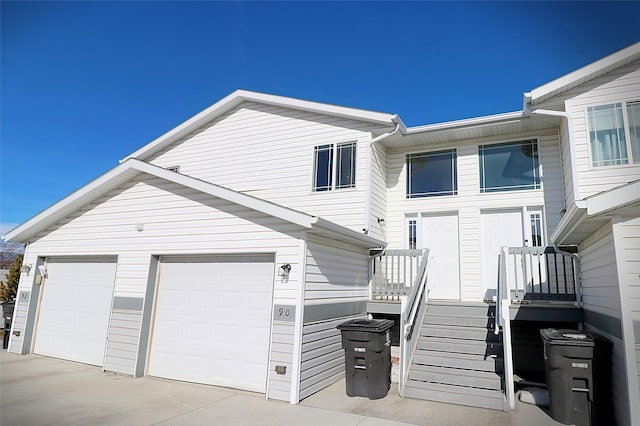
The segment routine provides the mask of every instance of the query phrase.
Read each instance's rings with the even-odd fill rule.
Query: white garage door
[[[166,257],[161,260],[155,318],[148,373],[153,376],[236,388],[259,392],[266,392],[274,274],[273,256],[177,258]]]
[[[114,259],[78,258],[49,258],[46,263],[47,277],[44,281],[34,349],[34,353],[95,365],[102,366],[103,362],[116,270],[116,263]]]

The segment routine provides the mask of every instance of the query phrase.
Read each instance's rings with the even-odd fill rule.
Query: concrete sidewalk
[[[104,373],[97,367],[34,355],[19,356],[0,351],[0,425],[157,425],[266,425],[397,426],[409,424],[438,425],[533,425],[557,425],[538,407],[522,405],[517,412],[507,413],[398,398],[393,388],[388,397],[372,402],[365,398],[350,398],[345,395],[343,380],[297,405],[273,400],[266,401],[263,395],[231,389],[145,377],[136,379],[111,373]]]

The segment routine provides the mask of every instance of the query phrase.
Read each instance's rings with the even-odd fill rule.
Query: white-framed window
[[[623,102],[587,107],[587,115],[592,166],[596,167],[613,166],[640,163],[640,101],[633,102]]]
[[[521,141],[479,146],[480,188],[481,193],[521,190],[541,189],[537,140]]]
[[[352,188],[355,187],[356,153],[356,142],[320,145],[314,148],[314,157],[313,192],[330,191],[336,189]]]
[[[542,212],[529,212],[529,217],[531,233],[531,246],[538,247],[544,246],[544,237],[542,223]]]
[[[443,151],[409,154],[406,156],[407,168],[407,181],[406,198],[412,198],[431,197],[453,195],[457,195],[457,152],[455,148]]]
[[[407,223],[408,223],[408,248],[411,249],[416,249],[417,247],[417,220],[415,219],[409,219]]]

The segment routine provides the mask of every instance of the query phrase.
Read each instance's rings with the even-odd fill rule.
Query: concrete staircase
[[[505,400],[503,392],[503,351],[501,334],[496,336],[493,331],[495,315],[495,306],[481,303],[472,304],[452,302],[448,303],[433,303],[429,302],[421,328],[417,347],[409,373],[409,378],[405,386],[405,396],[427,400],[501,410],[505,410]]]

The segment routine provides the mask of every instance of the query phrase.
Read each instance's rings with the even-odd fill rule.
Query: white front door
[[[223,386],[265,393],[266,389],[272,312],[272,295],[274,279],[274,269],[273,256],[206,256],[198,258],[166,257],[161,259],[158,282],[156,310],[150,354],[148,374],[159,377]]]
[[[116,271],[116,263],[114,259],[87,258],[49,258],[46,262],[47,277],[43,284],[34,349],[34,353],[95,365],[102,366],[104,358]]]
[[[421,247],[430,249],[430,263],[428,273],[427,287],[429,291],[428,298],[435,299],[460,300],[459,259],[458,226],[458,218],[457,214],[423,216],[421,223]]]
[[[484,300],[491,300],[496,294],[498,277],[500,248],[504,246],[513,247],[522,247],[524,242],[523,220],[522,219],[523,215],[522,210],[506,210],[504,211],[486,211],[481,213],[481,242],[482,274],[483,282]]]

